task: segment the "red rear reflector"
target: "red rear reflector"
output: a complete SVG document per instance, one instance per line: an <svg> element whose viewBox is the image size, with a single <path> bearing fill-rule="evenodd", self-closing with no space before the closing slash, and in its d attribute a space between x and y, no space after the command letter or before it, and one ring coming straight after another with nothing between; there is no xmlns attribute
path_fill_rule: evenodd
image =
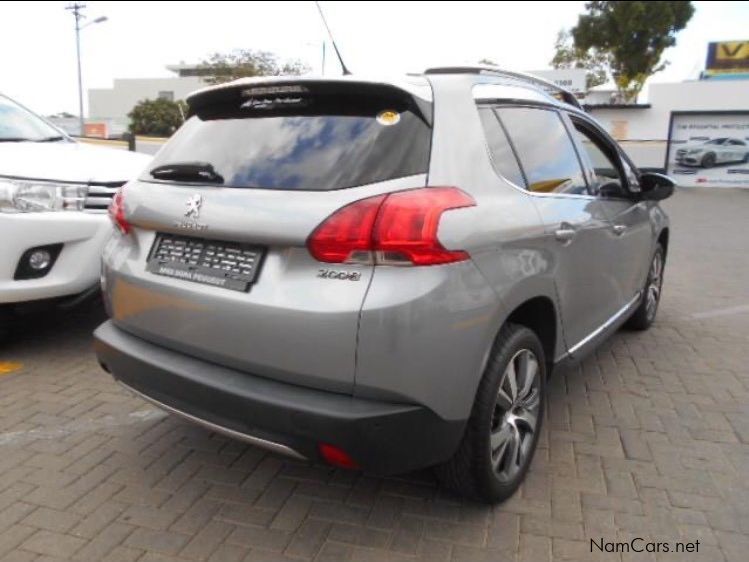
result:
<svg viewBox="0 0 749 562"><path fill-rule="evenodd" d="M115 226L124 234L129 234L131 227L125 218L124 205L124 186L118 189L113 198L108 208L108 215Z"/></svg>
<svg viewBox="0 0 749 562"><path fill-rule="evenodd" d="M461 250L449 250L443 247L437 237L440 219L443 212L452 209L474 206L476 202L468 195L456 187L427 187L381 195L357 201L338 210L320 224L307 241L311 255L320 261L331 263L368 263L398 265L432 265L450 263L468 259L468 254Z"/></svg>
<svg viewBox="0 0 749 562"><path fill-rule="evenodd" d="M346 452L339 448L329 444L324 443L320 443L319 448L320 454L327 463L341 468L350 469L358 469L361 467Z"/></svg>

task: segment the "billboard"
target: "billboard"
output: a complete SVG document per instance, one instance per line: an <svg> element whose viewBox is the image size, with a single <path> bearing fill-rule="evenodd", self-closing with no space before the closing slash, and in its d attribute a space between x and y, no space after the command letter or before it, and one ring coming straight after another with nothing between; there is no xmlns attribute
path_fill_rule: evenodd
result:
<svg viewBox="0 0 749 562"><path fill-rule="evenodd" d="M749 112L744 111L728 112L672 112L669 134L666 167L667 173L681 186L736 187L749 187Z"/></svg>
<svg viewBox="0 0 749 562"><path fill-rule="evenodd" d="M749 40L744 41L736 41L712 42L708 44L708 51L705 69L705 75L709 76L713 76L725 74L744 73L749 73Z"/></svg>
<svg viewBox="0 0 749 562"><path fill-rule="evenodd" d="M586 91L586 79L587 71L584 69L552 69L550 70L545 70L529 71L529 73L549 81L575 94L584 94Z"/></svg>

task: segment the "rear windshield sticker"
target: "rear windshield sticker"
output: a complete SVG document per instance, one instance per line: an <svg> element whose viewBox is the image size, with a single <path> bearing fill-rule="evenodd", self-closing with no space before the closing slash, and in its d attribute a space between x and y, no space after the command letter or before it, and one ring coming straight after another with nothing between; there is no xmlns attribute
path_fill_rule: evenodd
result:
<svg viewBox="0 0 749 562"><path fill-rule="evenodd" d="M377 115L376 119L379 124L385 126L389 126L397 124L400 120L400 114L393 110L383 110Z"/></svg>

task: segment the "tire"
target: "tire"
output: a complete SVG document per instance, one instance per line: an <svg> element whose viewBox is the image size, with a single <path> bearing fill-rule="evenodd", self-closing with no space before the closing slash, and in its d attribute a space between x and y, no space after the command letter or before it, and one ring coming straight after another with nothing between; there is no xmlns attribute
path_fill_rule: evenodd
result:
<svg viewBox="0 0 749 562"><path fill-rule="evenodd" d="M0 342L1 344L9 333L11 322L11 312L6 308L0 305Z"/></svg>
<svg viewBox="0 0 749 562"><path fill-rule="evenodd" d="M647 279L644 287L642 296L638 307L629 319L625 325L629 329L640 331L647 330L654 322L659 304L662 291L663 276L665 263L665 252L662 245L658 243L649 267Z"/></svg>
<svg viewBox="0 0 749 562"><path fill-rule="evenodd" d="M716 155L713 153L707 153L702 159L701 164L703 168L710 168L714 166L716 162Z"/></svg>
<svg viewBox="0 0 749 562"><path fill-rule="evenodd" d="M534 454L542 425L545 403L546 360L541 342L534 332L523 326L508 323L501 330L493 346L487 366L480 383L470 417L462 440L456 452L450 460L436 468L436 475L443 486L465 497L488 503L498 503L510 497L522 483ZM533 358L536 364L534 376L524 379L533 369ZM515 398L513 402L511 379L515 381ZM515 369L514 379L509 368L511 361ZM530 378L532 383L528 387L523 383ZM513 462L513 451L515 451L518 462ZM535 413L535 425L532 420Z"/></svg>

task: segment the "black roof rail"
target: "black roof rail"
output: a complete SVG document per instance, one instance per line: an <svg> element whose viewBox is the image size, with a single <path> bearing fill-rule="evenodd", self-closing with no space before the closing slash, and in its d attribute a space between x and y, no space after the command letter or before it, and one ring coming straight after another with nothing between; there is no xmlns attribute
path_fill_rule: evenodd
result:
<svg viewBox="0 0 749 562"><path fill-rule="evenodd" d="M578 100L573 93L547 80L534 75L521 72L506 70L498 67L487 65L473 65L469 66L460 66L438 67L429 68L424 71L424 75L435 74L491 74L510 78L532 84L554 95L563 101L579 109L583 109Z"/></svg>

